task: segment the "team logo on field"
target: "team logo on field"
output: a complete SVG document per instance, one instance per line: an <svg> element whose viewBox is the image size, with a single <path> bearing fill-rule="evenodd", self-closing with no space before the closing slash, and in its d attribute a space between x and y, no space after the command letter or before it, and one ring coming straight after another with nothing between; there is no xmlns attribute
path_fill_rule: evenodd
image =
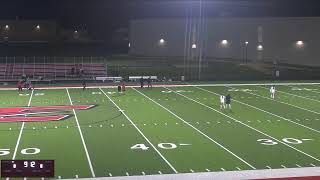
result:
<svg viewBox="0 0 320 180"><path fill-rule="evenodd" d="M37 122L52 121L57 121L69 118L71 116L70 113L71 110L86 110L94 107L96 105L69 105L65 106L52 106L30 107L20 107L4 108L0 108L0 123L7 122L32 122L39 121Z"/></svg>

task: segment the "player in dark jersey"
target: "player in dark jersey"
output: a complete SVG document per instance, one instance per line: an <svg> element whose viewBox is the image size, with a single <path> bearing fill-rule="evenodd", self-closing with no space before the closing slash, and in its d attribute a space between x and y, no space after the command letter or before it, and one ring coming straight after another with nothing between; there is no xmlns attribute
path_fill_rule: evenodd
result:
<svg viewBox="0 0 320 180"><path fill-rule="evenodd" d="M144 85L144 80L142 76L141 76L140 81L140 85L142 89Z"/></svg>
<svg viewBox="0 0 320 180"><path fill-rule="evenodd" d="M23 82L20 80L17 85L18 87L18 91L23 91L22 87L23 89Z"/></svg>
<svg viewBox="0 0 320 180"><path fill-rule="evenodd" d="M83 90L87 89L86 88L86 81L84 80L83 79L82 84Z"/></svg>
<svg viewBox="0 0 320 180"><path fill-rule="evenodd" d="M121 85L119 85L117 86L118 90L119 95L122 91Z"/></svg>
<svg viewBox="0 0 320 180"><path fill-rule="evenodd" d="M121 89L122 93L125 93L126 89L125 83L123 82L121 86Z"/></svg>
<svg viewBox="0 0 320 180"><path fill-rule="evenodd" d="M148 79L147 78L148 88L152 88L151 79L150 75Z"/></svg>
<svg viewBox="0 0 320 180"><path fill-rule="evenodd" d="M231 96L229 93L226 97L226 107L230 109L231 111Z"/></svg>

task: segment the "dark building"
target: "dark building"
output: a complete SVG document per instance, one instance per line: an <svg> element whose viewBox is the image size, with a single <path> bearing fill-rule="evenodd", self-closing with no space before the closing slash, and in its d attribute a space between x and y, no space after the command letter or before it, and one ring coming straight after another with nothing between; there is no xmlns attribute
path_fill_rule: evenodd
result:
<svg viewBox="0 0 320 180"><path fill-rule="evenodd" d="M320 52L318 48L320 45L320 18L316 17L290 17L286 18L220 18L202 19L200 22L199 19L185 19L181 18L171 19L140 19L131 21L130 26L130 55L153 56L187 56L196 59L200 54L204 57L209 58L222 58L242 60L246 58L252 61L264 61L308 65L315 65L320 66L320 59L319 61Z"/></svg>

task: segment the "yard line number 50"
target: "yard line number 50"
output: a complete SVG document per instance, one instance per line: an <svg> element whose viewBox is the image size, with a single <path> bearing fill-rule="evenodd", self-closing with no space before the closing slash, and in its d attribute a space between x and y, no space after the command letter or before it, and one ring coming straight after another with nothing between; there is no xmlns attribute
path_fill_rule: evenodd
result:
<svg viewBox="0 0 320 180"><path fill-rule="evenodd" d="M20 152L21 154L26 155L34 155L40 153L40 149L36 148L24 148L26 149L22 149ZM11 152L11 150L9 149L0 149L0 156L5 156L10 154Z"/></svg>

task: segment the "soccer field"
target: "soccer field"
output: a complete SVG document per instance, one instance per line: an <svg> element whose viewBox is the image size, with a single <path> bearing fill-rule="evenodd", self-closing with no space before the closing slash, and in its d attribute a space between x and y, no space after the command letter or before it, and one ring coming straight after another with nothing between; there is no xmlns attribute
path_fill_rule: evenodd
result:
<svg viewBox="0 0 320 180"><path fill-rule="evenodd" d="M198 86L163 87L145 88L128 87L125 94L118 94L115 88L92 88L85 90L73 88L49 89L19 92L12 90L0 90L0 160L38 159L55 160L55 179L73 178L123 176L226 171L237 171L257 169L272 169L314 167L320 166L320 85L315 84L305 85L276 85L276 99L270 99L269 86L265 85L234 85L222 84L217 86L204 85ZM219 94L226 95L230 93L232 97L232 110L220 110ZM8 115L8 108L17 110L11 107L27 107L36 109L22 111L18 111ZM25 118L31 122L14 122ZM47 121L32 121L46 118Z"/></svg>

